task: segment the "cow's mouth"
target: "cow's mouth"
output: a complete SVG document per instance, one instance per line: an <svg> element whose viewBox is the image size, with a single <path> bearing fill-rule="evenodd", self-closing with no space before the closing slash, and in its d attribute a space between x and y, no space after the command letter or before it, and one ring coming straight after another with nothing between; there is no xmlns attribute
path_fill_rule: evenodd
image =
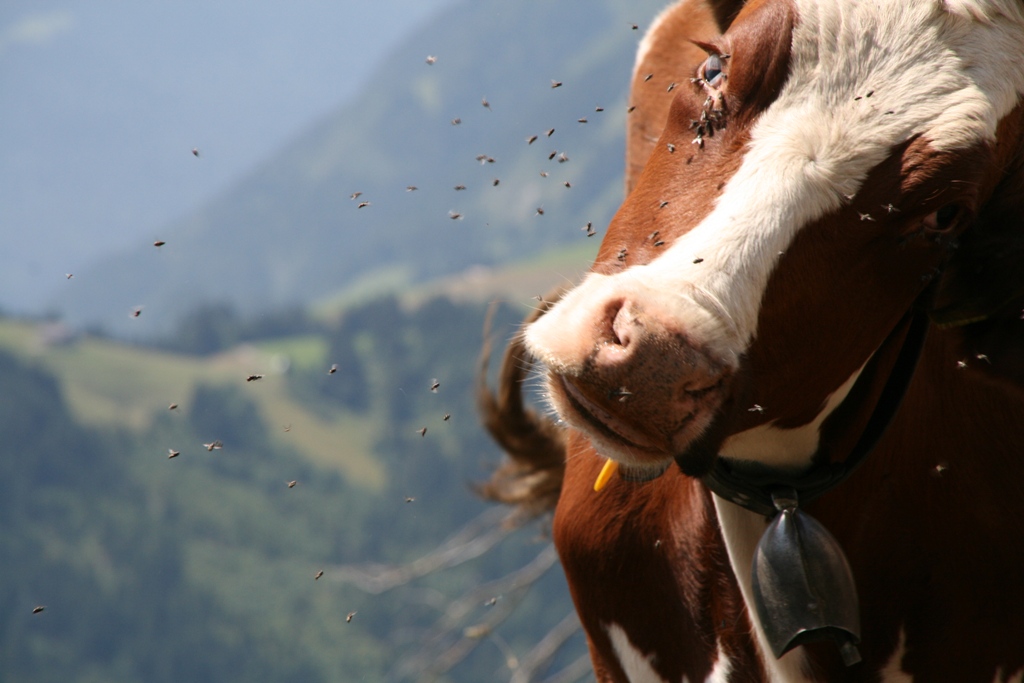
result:
<svg viewBox="0 0 1024 683"><path fill-rule="evenodd" d="M600 489L616 472L623 481L643 482L657 478L675 461L706 440L708 430L715 420L732 389L734 373L719 367L710 372L691 375L686 379L645 386L645 390L636 394L623 390L608 390L609 384L593 382L590 376L582 377L551 371L548 377L549 398L552 405L567 424L587 435L598 454L609 459L595 488ZM593 395L596 388L601 386L600 395Z"/></svg>
<svg viewBox="0 0 1024 683"><path fill-rule="evenodd" d="M558 402L560 411L568 422L599 438L603 441L609 441L619 446L617 450L626 452L627 456L619 459L636 465L637 456L641 456L644 460L655 459L659 461L672 458L666 447L655 443L649 435L590 398L570 378L560 375L553 375L550 382L553 392L560 394L564 401ZM566 406L572 410L565 411Z"/></svg>

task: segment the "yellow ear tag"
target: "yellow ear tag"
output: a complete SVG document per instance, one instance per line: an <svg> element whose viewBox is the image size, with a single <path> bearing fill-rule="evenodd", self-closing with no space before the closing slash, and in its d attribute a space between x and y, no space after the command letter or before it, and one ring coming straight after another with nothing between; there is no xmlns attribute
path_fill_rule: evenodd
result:
<svg viewBox="0 0 1024 683"><path fill-rule="evenodd" d="M596 492L602 490L618 469L619 465L617 461L611 459L607 459L594 484L594 491Z"/></svg>

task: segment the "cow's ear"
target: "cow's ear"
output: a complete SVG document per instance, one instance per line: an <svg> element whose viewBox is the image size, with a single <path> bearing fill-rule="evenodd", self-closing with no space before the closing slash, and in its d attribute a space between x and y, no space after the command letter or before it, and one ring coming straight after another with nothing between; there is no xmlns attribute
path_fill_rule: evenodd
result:
<svg viewBox="0 0 1024 683"><path fill-rule="evenodd" d="M977 214L976 218L960 237L959 245L946 267L938 291L936 305L930 316L938 327L961 336L964 359L968 364L991 375L1010 380L1024 389L1024 104L1015 131L1000 131L1008 137L1016 138L1015 149L996 166L1007 170Z"/></svg>
<svg viewBox="0 0 1024 683"><path fill-rule="evenodd" d="M675 83L686 84L696 68L708 55L694 41L707 43L725 32L743 6L743 0L682 0L661 13L654 21L639 46L632 82L627 123L625 190L627 194L632 190L664 127L668 111L675 94L670 86Z"/></svg>

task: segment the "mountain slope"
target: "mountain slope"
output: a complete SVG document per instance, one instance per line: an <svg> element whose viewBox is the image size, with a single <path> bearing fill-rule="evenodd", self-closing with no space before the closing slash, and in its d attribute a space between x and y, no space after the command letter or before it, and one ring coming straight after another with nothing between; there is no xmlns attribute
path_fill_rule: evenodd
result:
<svg viewBox="0 0 1024 683"><path fill-rule="evenodd" d="M454 0L302 0L284 3L225 0L215 3L199 0L153 3L84 3L73 0L44 0L40 2L0 2L0 91L3 95L0 154L0 309L36 313L63 288L63 273L78 273L101 257L147 237L211 199L323 115L354 98L374 68L429 17L454 4ZM189 152L194 146L202 152L199 160Z"/></svg>
<svg viewBox="0 0 1024 683"><path fill-rule="evenodd" d="M620 200L625 95L636 43L642 31L631 30L631 23L644 24L662 2L647 1L625 10L611 2L531 0L512 4L486 0L461 4L409 40L383 65L357 102L316 125L224 195L160 234L166 246L141 245L76 276L53 305L71 322L142 336L167 330L176 318L202 301L229 302L244 312L315 300L387 269L408 283L460 271L474 264L494 264L583 238L579 228L589 221L602 227ZM146 307L139 319L130 320L129 311L140 304ZM438 56L434 65L424 63L428 54Z"/></svg>

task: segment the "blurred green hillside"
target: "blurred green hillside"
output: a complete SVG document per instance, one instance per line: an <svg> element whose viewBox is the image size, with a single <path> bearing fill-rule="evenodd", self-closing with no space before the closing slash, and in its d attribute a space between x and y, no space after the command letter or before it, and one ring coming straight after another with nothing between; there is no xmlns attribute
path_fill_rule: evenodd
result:
<svg viewBox="0 0 1024 683"><path fill-rule="evenodd" d="M477 499L469 488L497 465L497 451L477 426L473 392L485 305L432 298L413 307L392 297L366 301L311 334L265 337L199 356L128 345L93 337L62 337L52 325L0 320L0 516L0 680L63 681L502 681L572 609L565 589L539 522L513 534L501 526L502 512ZM497 310L494 327L500 341L512 333L523 309L504 305ZM584 655L578 633L553 664L556 669ZM525 566L541 566L533 580L500 578ZM467 523L470 528L445 552L435 550Z"/></svg>

